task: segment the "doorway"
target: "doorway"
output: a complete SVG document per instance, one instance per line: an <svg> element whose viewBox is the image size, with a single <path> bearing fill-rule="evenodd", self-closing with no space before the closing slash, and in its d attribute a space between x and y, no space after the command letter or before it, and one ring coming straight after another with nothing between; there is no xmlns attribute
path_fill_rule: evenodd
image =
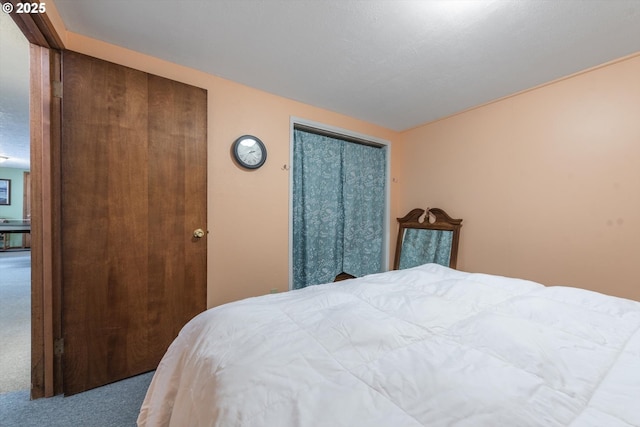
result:
<svg viewBox="0 0 640 427"><path fill-rule="evenodd" d="M13 229L15 224L28 224L24 216L25 209L30 209L30 204L25 205L25 197L29 198L30 184L28 179L30 167L29 76L29 42L9 15L2 13L0 17L0 115L0 179L10 183L8 197L0 205L0 221L5 224L4 230L0 229L0 340L0 393L30 389L31 380L31 262L29 238L25 239L25 233L5 232Z"/></svg>
<svg viewBox="0 0 640 427"><path fill-rule="evenodd" d="M49 397L63 392L63 369L62 358L67 348L62 329L62 291L63 275L61 235L62 210L61 197L62 188L61 173L61 107L62 101L61 76L61 53L64 49L64 44L46 13L36 14L14 14L10 15L29 42L30 113L31 185L31 244L31 398ZM186 175L190 183L206 183L206 172ZM202 268L190 268L184 278L189 279L194 271L206 275L206 264L202 262ZM166 100L161 96L149 104L158 107L162 113ZM157 115L158 125L149 127L156 130L170 122ZM202 185L188 194L206 195L206 185ZM185 209L186 214L199 216L203 213L196 209ZM206 259L206 248L205 256L191 257L185 252L189 261ZM155 186L160 196L167 195L163 186ZM155 245L166 249L169 254L176 252L169 246ZM168 204L164 203L161 209L156 209L151 212L162 212ZM195 156L206 161L206 155L201 153ZM163 228L163 238L172 233ZM184 221L182 226L191 227L191 221ZM173 133L159 131L160 135L170 135ZM152 221L157 227L163 227L161 223ZM159 91L159 95L174 93ZM181 181L164 180L175 184ZM162 295L153 291L151 295ZM193 236L190 230L188 236Z"/></svg>

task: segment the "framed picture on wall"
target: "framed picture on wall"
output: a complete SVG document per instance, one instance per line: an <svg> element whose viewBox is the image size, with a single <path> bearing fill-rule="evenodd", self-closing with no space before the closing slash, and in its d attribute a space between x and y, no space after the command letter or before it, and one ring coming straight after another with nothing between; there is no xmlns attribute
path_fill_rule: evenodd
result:
<svg viewBox="0 0 640 427"><path fill-rule="evenodd" d="M0 179L0 205L10 205L11 203L11 180L9 179Z"/></svg>

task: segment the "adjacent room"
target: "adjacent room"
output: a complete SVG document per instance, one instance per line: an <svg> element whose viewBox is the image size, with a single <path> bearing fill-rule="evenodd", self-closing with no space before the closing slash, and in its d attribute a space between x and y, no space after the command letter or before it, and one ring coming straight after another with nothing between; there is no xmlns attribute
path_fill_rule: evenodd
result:
<svg viewBox="0 0 640 427"><path fill-rule="evenodd" d="M0 413L13 425L32 425L64 411L66 425L81 425L97 412L103 425L175 426L225 425L330 426L524 425L640 427L640 276L637 267L640 245L640 4L637 0L504 1L500 0L155 1L50 0L32 4L3 0L2 32L11 24L29 41L28 88L31 165L12 170L0 165L0 217L29 224L29 231L9 233L7 253L30 254L30 347L30 391L0 394ZM13 160L13 137L1 135L0 159ZM2 48L2 69L13 56ZM19 189L27 179L30 195ZM11 122L3 113L1 130Z"/></svg>
<svg viewBox="0 0 640 427"><path fill-rule="evenodd" d="M0 393L30 390L31 329L31 291L30 270L31 265L30 242L30 146L29 123L29 43L9 15L2 13L0 17L0 50L2 54L2 64L0 68L0 116L2 120L0 124Z"/></svg>

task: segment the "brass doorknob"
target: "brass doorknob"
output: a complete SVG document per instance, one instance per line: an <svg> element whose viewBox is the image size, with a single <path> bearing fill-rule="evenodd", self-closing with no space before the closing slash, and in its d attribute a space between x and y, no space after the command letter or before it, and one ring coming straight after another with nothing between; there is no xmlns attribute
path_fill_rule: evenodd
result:
<svg viewBox="0 0 640 427"><path fill-rule="evenodd" d="M205 233L202 229L195 229L193 233L193 237L199 239L203 237L204 237Z"/></svg>

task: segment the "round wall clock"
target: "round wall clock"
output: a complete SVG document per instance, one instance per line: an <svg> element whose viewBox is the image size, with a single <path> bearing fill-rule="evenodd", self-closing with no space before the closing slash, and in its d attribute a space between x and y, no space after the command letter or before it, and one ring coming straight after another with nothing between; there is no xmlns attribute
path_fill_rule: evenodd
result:
<svg viewBox="0 0 640 427"><path fill-rule="evenodd" d="M244 135L236 139L234 143L233 142L232 150L235 161L241 166L248 169L256 169L260 167L265 163L267 155L266 147L260 139L251 135Z"/></svg>

